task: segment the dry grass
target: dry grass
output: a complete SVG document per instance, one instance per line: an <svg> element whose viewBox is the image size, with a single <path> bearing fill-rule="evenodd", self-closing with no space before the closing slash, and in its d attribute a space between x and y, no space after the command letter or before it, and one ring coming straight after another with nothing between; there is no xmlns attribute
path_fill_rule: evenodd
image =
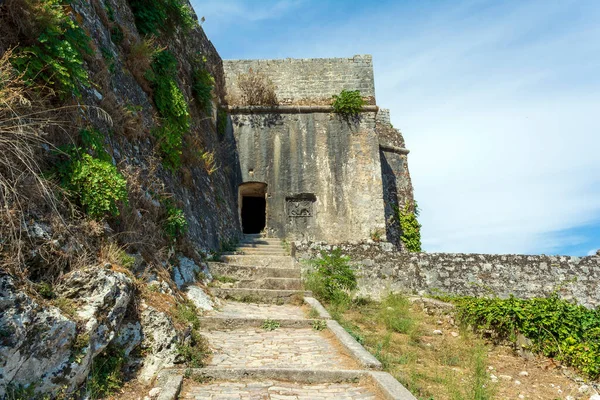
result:
<svg viewBox="0 0 600 400"><path fill-rule="evenodd" d="M274 106L278 104L277 97L275 91L275 86L269 77L259 71L254 71L251 69L246 73L238 74L237 79L240 94L240 99L230 99L230 103L234 104L238 103L244 105L251 105Z"/></svg>
<svg viewBox="0 0 600 400"><path fill-rule="evenodd" d="M126 60L126 65L128 69L145 92L152 98L153 93L152 87L145 76L146 72L151 68L152 58L158 52L163 50L157 46L154 38L148 38L141 41L136 42L129 46L129 51Z"/></svg>
<svg viewBox="0 0 600 400"><path fill-rule="evenodd" d="M0 251L7 256L2 258L0 266L14 274L24 277L32 273L37 276L56 277L66 268L87 263L93 246L87 242L95 240L94 230L89 231L90 223L78 213L68 200L68 195L53 181L46 178L42 172L49 167L45 163L53 153L59 153L56 138L60 137L59 144L74 143L69 133L78 121L73 117L80 110L78 106L64 106L56 107L39 94L43 91L25 85L10 63L12 51L8 50L0 58L0 152L4 155L0 159L0 236L5 238L0 245ZM33 226L30 221L35 215L37 220L45 220L50 227L50 232L41 235L30 232ZM110 117L98 108L90 107L90 112L96 111L98 117L110 124ZM56 239L61 239L65 246L57 245Z"/></svg>
<svg viewBox="0 0 600 400"><path fill-rule="evenodd" d="M385 370L393 375L411 391L417 398L425 400L476 400L517 398L521 394L527 399L544 399L563 398L567 395L582 398L576 389L580 386L564 376L561 368L548 368L553 364L550 359L527 360L516 355L512 349L504 346L494 346L475 335L454 325L454 317L445 310L432 315L424 312L422 306L415 305L399 295L380 302L361 301L327 308L351 334L363 341L365 347L381 361ZM490 374L512 376L511 380L500 379L497 383L490 382ZM529 376L520 376L520 371L528 371ZM434 330L442 330L442 335L434 334ZM452 332L459 335L453 337Z"/></svg>

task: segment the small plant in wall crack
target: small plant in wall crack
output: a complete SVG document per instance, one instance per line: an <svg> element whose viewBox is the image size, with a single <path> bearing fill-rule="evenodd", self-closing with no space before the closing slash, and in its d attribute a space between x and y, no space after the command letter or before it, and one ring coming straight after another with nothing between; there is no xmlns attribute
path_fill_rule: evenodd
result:
<svg viewBox="0 0 600 400"><path fill-rule="evenodd" d="M334 109L334 112L339 114L346 118L358 118L359 114L366 103L358 90L354 91L349 91L344 89L339 95L335 95L332 97L333 101L332 105Z"/></svg>
<svg viewBox="0 0 600 400"><path fill-rule="evenodd" d="M326 329L327 327L327 322L324 320L315 320L314 322L313 320L312 328L317 331L322 331Z"/></svg>
<svg viewBox="0 0 600 400"><path fill-rule="evenodd" d="M280 328L280 322L268 319L264 321L262 325L262 328L267 331L273 331L279 328Z"/></svg>

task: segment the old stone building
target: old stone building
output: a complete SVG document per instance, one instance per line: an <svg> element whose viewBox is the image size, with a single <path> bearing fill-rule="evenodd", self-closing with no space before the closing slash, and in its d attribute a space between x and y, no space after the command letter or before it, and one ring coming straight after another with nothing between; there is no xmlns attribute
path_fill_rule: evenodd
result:
<svg viewBox="0 0 600 400"><path fill-rule="evenodd" d="M394 208L412 200L412 189L407 163L407 150L400 132L391 127L388 110L380 109L376 104L372 58L366 55L349 58L265 60L231 60L223 62L231 121L230 128L234 138L240 171L239 182L239 213L244 233L266 232L268 236L293 240L304 239L334 243L358 241L376 237L400 244ZM273 85L277 101L275 106L252 106L244 103L239 81L241 76L250 73L260 74ZM344 90L358 90L367 103L357 120L348 120L332 111L331 98Z"/></svg>

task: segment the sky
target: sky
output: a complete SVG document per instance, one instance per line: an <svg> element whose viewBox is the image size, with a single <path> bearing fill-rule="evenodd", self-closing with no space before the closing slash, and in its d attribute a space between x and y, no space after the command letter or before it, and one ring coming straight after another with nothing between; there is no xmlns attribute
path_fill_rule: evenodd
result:
<svg viewBox="0 0 600 400"><path fill-rule="evenodd" d="M356 54L372 54L374 64L377 104L391 110L392 125L401 130L411 152L407 160L421 213L423 250L430 252L459 252L588 255L600 248L600 0L503 0L418 0L411 1L299 0L191 0L199 17L205 16L204 29L223 59L349 57Z"/></svg>

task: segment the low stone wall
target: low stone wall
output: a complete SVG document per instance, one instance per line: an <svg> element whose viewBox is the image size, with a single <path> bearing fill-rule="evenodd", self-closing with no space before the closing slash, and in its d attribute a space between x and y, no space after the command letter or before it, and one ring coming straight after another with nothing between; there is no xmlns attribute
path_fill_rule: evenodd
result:
<svg viewBox="0 0 600 400"><path fill-rule="evenodd" d="M341 244L344 255L349 255L359 274L359 294L377 298L389 292L404 292L423 295L432 294L445 294L479 296L495 294L501 297L515 296L521 298L528 298L546 296L557 290L564 299L572 299L588 307L597 307L600 303L600 255L583 257L533 255L452 254L448 253L406 253L397 251L391 243ZM332 245L303 242L294 242L294 254L297 261L317 256L321 250L332 250Z"/></svg>

